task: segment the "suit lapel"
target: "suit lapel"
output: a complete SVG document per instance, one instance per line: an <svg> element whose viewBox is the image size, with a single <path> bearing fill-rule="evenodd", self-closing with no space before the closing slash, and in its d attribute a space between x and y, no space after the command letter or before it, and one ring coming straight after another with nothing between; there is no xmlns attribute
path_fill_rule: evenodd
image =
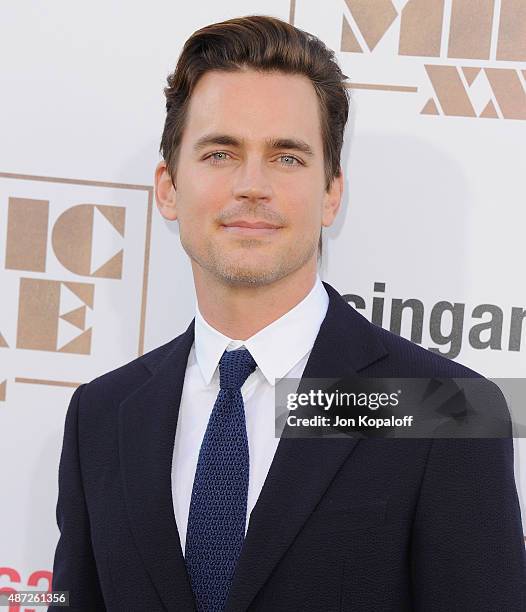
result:
<svg viewBox="0 0 526 612"><path fill-rule="evenodd" d="M226 607L227 612L240 612L246 610L321 498L338 470L355 448L359 439L288 438L282 437L258 500L251 514L249 526L232 585ZM353 375L388 353L368 321L349 306L337 291L327 283L323 283L329 295L329 304L327 314L321 326L304 371L302 378L339 378Z"/></svg>
<svg viewBox="0 0 526 612"><path fill-rule="evenodd" d="M147 381L121 403L119 415L119 449L125 499L134 538L146 568L166 608L170 610L195 610L194 600L184 560L174 514L171 487L171 470L176 427L188 356L194 337L194 320L185 333L174 340L172 349L159 364L150 356L145 356L142 361L154 373Z"/></svg>

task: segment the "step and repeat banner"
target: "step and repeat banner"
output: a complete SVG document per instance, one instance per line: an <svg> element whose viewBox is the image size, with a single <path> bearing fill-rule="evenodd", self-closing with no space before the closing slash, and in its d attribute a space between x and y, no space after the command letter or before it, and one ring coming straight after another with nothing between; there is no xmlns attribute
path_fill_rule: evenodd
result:
<svg viewBox="0 0 526 612"><path fill-rule="evenodd" d="M164 115L163 87L187 36L207 23L250 14L274 15L318 36L332 49L349 80L352 102L342 158L345 180L344 204L335 225L325 231L321 276L346 295L349 302L373 322L493 378L526 378L525 184L526 156L526 2L518 0L327 0L321 4L307 0L282 0L178 3L170 2L21 2L2 6L0 24L1 81L0 126L0 403L2 512L0 522L0 588L45 590L50 585L54 551L59 535L55 517L64 416L75 387L139 356L183 332L194 314L195 296L190 266L179 241L177 224L164 221L155 208L152 185ZM515 468L526 532L526 443L515 439Z"/></svg>

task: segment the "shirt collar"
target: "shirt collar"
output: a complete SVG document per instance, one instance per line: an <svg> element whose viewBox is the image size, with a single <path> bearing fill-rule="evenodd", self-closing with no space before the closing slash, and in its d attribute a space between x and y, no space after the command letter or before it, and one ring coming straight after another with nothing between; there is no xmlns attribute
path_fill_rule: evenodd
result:
<svg viewBox="0 0 526 612"><path fill-rule="evenodd" d="M195 354L205 385L210 383L225 350L232 350L244 346L248 349L268 382L274 387L275 380L285 376L295 364L311 350L327 311L329 298L318 273L314 285L309 293L294 307L279 318L246 340L234 340L215 329L203 318L196 304L195 329Z"/></svg>

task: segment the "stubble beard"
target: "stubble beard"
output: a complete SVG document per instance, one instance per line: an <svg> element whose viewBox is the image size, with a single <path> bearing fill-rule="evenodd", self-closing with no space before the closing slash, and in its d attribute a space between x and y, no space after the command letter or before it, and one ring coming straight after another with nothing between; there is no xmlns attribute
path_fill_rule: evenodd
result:
<svg viewBox="0 0 526 612"><path fill-rule="evenodd" d="M243 253L235 257L225 257L216 244L210 242L203 248L204 253L198 253L181 235L181 243L188 256L195 262L210 273L222 283L231 286L265 286L280 280L291 274L305 265L317 251L318 245L317 239L306 241L302 241L281 252L278 257L272 257L273 261L266 265L261 263L255 264L251 264L251 250L262 248L258 240L250 239L243 239Z"/></svg>

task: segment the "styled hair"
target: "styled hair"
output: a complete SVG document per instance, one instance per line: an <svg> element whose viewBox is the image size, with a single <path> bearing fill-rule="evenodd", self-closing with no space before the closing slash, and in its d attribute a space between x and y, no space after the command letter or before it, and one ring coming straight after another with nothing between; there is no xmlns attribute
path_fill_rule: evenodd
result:
<svg viewBox="0 0 526 612"><path fill-rule="evenodd" d="M248 69L266 72L278 71L287 74L305 75L312 83L319 101L324 162L325 188L327 192L333 179L340 176L340 159L345 127L348 118L350 97L344 82L348 77L343 74L334 57L334 53L318 38L277 18L268 16L250 15L208 25L194 32L186 42L179 56L175 70L167 78L168 86L164 89L167 113L161 141L160 150L171 177L175 176L182 137L191 95L200 77L210 70L232 72ZM321 255L321 231L318 249Z"/></svg>

